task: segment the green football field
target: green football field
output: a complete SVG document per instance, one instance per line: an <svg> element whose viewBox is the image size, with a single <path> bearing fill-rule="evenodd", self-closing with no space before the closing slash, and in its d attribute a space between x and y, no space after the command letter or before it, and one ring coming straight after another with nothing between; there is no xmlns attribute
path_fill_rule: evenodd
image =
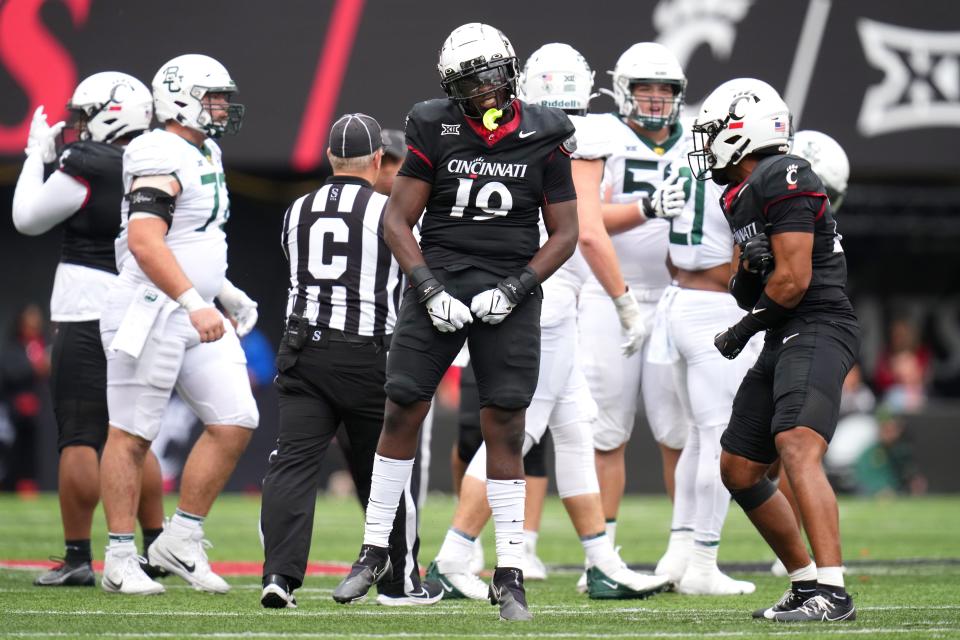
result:
<svg viewBox="0 0 960 640"><path fill-rule="evenodd" d="M233 590L224 597L194 592L176 578L166 578L167 594L149 597L128 597L104 594L99 588L47 589L30 586L36 570L0 568L0 637L23 638L83 637L128 638L496 638L511 636L530 638L721 638L854 636L868 638L960 638L960 496L882 500L844 500L840 505L849 590L856 596L858 621L831 625L782 625L750 619L751 610L777 600L787 583L762 570L774 558L735 505L731 508L719 556L736 576L757 582L756 594L734 597L696 597L665 593L644 601L594 602L575 592L576 565L583 561L578 542L558 500L549 500L541 535L540 556L553 570L547 582L528 583L528 595L535 618L532 623L510 624L497 622L496 608L482 602L450 601L430 607L388 609L370 602L348 606L336 605L329 596L339 577L310 575L298 593L298 610L266 611L259 607L259 576L229 577ZM29 500L0 496L0 566L11 566L62 552L56 495ZM255 562L263 560L256 533L259 497L229 496L219 500L205 528L214 546L209 553L212 561ZM653 564L664 550L670 508L665 498L628 498L622 513L617 541L627 562L641 566ZM322 499L318 504L311 561L349 563L358 549L363 522L357 505L352 501ZM423 513L421 563L426 564L437 551L455 503L448 497L431 496ZM97 514L94 536L94 557L102 560L105 537L102 514ZM489 569L493 559L493 536L489 531L484 535Z"/></svg>

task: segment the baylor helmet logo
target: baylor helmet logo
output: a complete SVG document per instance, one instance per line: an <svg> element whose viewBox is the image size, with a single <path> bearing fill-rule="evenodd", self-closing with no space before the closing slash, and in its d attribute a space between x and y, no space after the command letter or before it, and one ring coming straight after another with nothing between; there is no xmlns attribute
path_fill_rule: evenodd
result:
<svg viewBox="0 0 960 640"><path fill-rule="evenodd" d="M180 82L180 76L178 75L179 67L177 66L172 66L165 69L163 83L171 93L177 93L181 91Z"/></svg>

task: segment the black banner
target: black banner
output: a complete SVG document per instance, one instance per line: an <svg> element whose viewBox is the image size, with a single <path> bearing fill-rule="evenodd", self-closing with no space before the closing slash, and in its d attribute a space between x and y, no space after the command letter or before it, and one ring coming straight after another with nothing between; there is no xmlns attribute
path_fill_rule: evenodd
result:
<svg viewBox="0 0 960 640"><path fill-rule="evenodd" d="M185 52L202 52L218 58L231 70L248 110L241 135L225 143L228 166L278 171L312 169L322 160L327 128L337 114L349 111L369 112L388 127L399 127L412 103L441 94L435 68L437 50L448 32L463 22L489 21L509 35L521 60L546 41L564 41L581 50L597 72L597 87L610 86L607 74L621 52L634 42L657 39L671 48L685 66L689 79L688 101L695 104L723 80L739 76L761 77L783 93L803 128L816 128L836 137L850 155L855 178L955 178L960 127L960 3L887 0L727 0L723 2L673 0L588 3L565 0L537 0L513 4L500 11L477 11L477 5L429 0L418 2L368 2L362 0L202 2L171 0L160 5L102 0L3 0L0 9L0 157L14 162L21 155L33 109L44 103L53 121L64 116L64 106L78 80L99 70L125 70L148 83L163 61ZM606 97L597 99L594 110L609 110L613 103Z"/></svg>

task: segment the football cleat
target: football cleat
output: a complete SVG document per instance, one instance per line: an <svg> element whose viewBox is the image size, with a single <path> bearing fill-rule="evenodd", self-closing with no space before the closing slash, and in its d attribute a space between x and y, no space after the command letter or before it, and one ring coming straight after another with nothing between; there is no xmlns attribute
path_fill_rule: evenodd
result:
<svg viewBox="0 0 960 640"><path fill-rule="evenodd" d="M145 549L142 558L141 567L147 576L153 579L168 577L171 573L164 569L154 565L151 563L149 555L149 549Z"/></svg>
<svg viewBox="0 0 960 640"><path fill-rule="evenodd" d="M74 564L68 563L64 558L52 557L49 559L61 563L37 577L32 584L36 586L95 586L95 577L90 560Z"/></svg>
<svg viewBox="0 0 960 640"><path fill-rule="evenodd" d="M484 550L481 539L479 536L473 542L471 555L468 569L470 573L477 574L484 570L485 564Z"/></svg>
<svg viewBox="0 0 960 640"><path fill-rule="evenodd" d="M103 574L101 580L101 587L105 592L133 595L146 595L159 594L165 591L164 586L148 577L141 568L140 561L143 559L132 550L126 551L111 550L108 546L106 553Z"/></svg>
<svg viewBox="0 0 960 640"><path fill-rule="evenodd" d="M644 599L665 590L671 582L667 576L641 574L633 571L624 565L615 571L608 575L595 566L587 569L587 591L590 599Z"/></svg>
<svg viewBox="0 0 960 640"><path fill-rule="evenodd" d="M826 591L821 590L820 592L808 599L799 608L772 614L772 620L779 622L821 622L852 621L856 619L856 610L851 596L839 597Z"/></svg>
<svg viewBox="0 0 960 640"><path fill-rule="evenodd" d="M154 566L185 579L195 590L220 594L227 593L231 587L223 578L212 572L205 550L213 545L203 538L203 530L198 528L187 537L177 537L170 533L170 529L166 529L150 546L148 551L151 562Z"/></svg>
<svg viewBox="0 0 960 640"><path fill-rule="evenodd" d="M392 577L392 568L387 548L364 544L361 548L360 554L357 560L352 566L349 573L334 590L332 596L335 601L342 604L352 603L364 599L371 587L383 579Z"/></svg>
<svg viewBox="0 0 960 640"><path fill-rule="evenodd" d="M444 596L444 588L438 583L431 581L426 580L422 581L418 592L397 595L379 594L377 597L377 603L386 606L416 606L431 605L440 601Z"/></svg>
<svg viewBox="0 0 960 640"><path fill-rule="evenodd" d="M587 593L588 587L588 581L586 569L580 576L576 584L576 591L579 593Z"/></svg>
<svg viewBox="0 0 960 640"><path fill-rule="evenodd" d="M679 593L687 595L738 595L754 593L756 587L752 582L736 580L728 576L715 567L706 571L697 570L691 567L687 569L680 581L676 584L676 589Z"/></svg>
<svg viewBox="0 0 960 640"><path fill-rule="evenodd" d="M270 574L264 578L264 584L260 599L261 605L265 608L273 608L277 609L288 608L297 608L296 599L291 588L287 580L284 576L276 574Z"/></svg>
<svg viewBox="0 0 960 640"><path fill-rule="evenodd" d="M512 621L531 621L533 617L528 608L523 583L523 574L520 569L505 567L496 567L489 591L490 604L499 604L500 609L499 616L501 620Z"/></svg>
<svg viewBox="0 0 960 640"><path fill-rule="evenodd" d="M757 619L763 618L772 620L775 613L782 613L794 610L802 606L809 599L817 594L817 588L812 588L808 590L792 588L786 591L778 602L771 607L758 609L753 612L752 617Z"/></svg>
<svg viewBox="0 0 960 640"><path fill-rule="evenodd" d="M424 579L437 583L444 592L443 599L469 599L482 600L488 598L488 585L461 563L442 560L437 559L430 563Z"/></svg>
<svg viewBox="0 0 960 640"><path fill-rule="evenodd" d="M528 545L525 545L525 552L521 567L525 580L546 580L547 576L547 570L545 565L542 561L536 554L535 550Z"/></svg>
<svg viewBox="0 0 960 640"><path fill-rule="evenodd" d="M690 554L689 549L682 550L677 547L672 550L668 549L658 562L654 572L657 575L662 575L667 576L670 580L671 588L675 588L685 574L690 558Z"/></svg>

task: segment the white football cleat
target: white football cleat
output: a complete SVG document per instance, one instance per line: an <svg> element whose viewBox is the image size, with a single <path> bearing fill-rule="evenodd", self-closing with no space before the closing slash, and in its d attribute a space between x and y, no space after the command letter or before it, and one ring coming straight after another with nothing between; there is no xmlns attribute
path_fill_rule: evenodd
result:
<svg viewBox="0 0 960 640"><path fill-rule="evenodd" d="M470 573L467 562L459 562L447 560L437 559L429 565L425 579L439 584L443 591L443 599L468 599L483 600L487 599L489 590L488 585L475 574Z"/></svg>
<svg viewBox="0 0 960 640"><path fill-rule="evenodd" d="M230 585L213 571L210 567L205 549L212 546L210 542L204 539L202 529L198 529L186 537L174 537L169 528L164 530L149 548L148 552L152 563L184 579L197 590L221 594L227 593L230 589Z"/></svg>
<svg viewBox="0 0 960 640"><path fill-rule="evenodd" d="M774 576L779 577L786 577L788 573L783 563L777 558L772 565L770 571Z"/></svg>
<svg viewBox="0 0 960 640"><path fill-rule="evenodd" d="M736 580L724 574L716 567L706 571L690 567L685 573L677 585L677 591L682 594L689 595L741 595L754 593L756 587L752 582Z"/></svg>
<svg viewBox="0 0 960 640"><path fill-rule="evenodd" d="M471 556L469 564L469 572L475 574L482 572L485 567L484 551L481 538L478 536L473 543Z"/></svg>
<svg viewBox="0 0 960 640"><path fill-rule="evenodd" d="M525 542L525 554L520 568L522 568L524 580L546 580L547 576L547 571L545 565L537 555L535 549L529 544Z"/></svg>
<svg viewBox="0 0 960 640"><path fill-rule="evenodd" d="M576 591L579 593L586 593L588 590L587 572L584 571L579 578L576 584Z"/></svg>
<svg viewBox="0 0 960 640"><path fill-rule="evenodd" d="M165 593L164 586L148 577L141 567L140 563L143 559L133 550L127 551L112 550L107 547L101 584L102 589L109 593L116 593L132 595L149 595Z"/></svg>
<svg viewBox="0 0 960 640"><path fill-rule="evenodd" d="M661 558L657 564L654 573L658 575L667 576L674 587L680 582L687 570L690 559L690 552L674 547L673 549L669 549Z"/></svg>

